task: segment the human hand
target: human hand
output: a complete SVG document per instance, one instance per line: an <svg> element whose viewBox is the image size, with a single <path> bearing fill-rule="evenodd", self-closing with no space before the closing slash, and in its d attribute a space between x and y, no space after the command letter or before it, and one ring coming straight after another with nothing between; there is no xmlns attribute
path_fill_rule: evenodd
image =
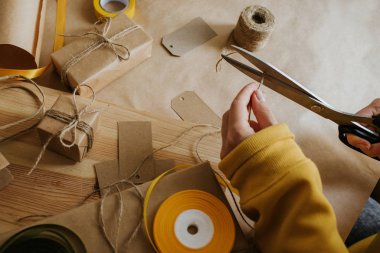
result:
<svg viewBox="0 0 380 253"><path fill-rule="evenodd" d="M245 86L238 94L233 101L229 110L224 113L222 121L222 147L220 155L221 159L222 159L238 145L244 140L256 132L278 123L270 109L266 105L264 96L260 90L256 90L255 84L252 83ZM257 121L249 120L249 103L250 104Z"/></svg>
<svg viewBox="0 0 380 253"><path fill-rule="evenodd" d="M352 134L348 134L347 137L348 142L353 146L360 149L362 152L371 157L380 157L380 143L371 144L371 143L364 139L359 137ZM371 102L367 107L366 107L357 112L357 114L361 115L370 116L379 115L380 113L380 98L378 98Z"/></svg>

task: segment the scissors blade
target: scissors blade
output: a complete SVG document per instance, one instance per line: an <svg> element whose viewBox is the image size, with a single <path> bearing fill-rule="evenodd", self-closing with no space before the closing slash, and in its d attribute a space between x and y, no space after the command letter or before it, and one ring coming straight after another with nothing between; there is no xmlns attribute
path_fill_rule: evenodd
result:
<svg viewBox="0 0 380 253"><path fill-rule="evenodd" d="M311 111L340 125L352 124L354 122L362 123L375 128L379 134L379 127L373 124L373 119L370 117L347 113L338 111L334 109L326 103L300 90L288 85L288 84L281 81L272 76L255 69L228 56L222 55L223 58L233 66L240 71L255 80L259 82L261 81L263 76L264 76L263 84L269 88Z"/></svg>
<svg viewBox="0 0 380 253"><path fill-rule="evenodd" d="M240 54L255 66L259 69L266 74L270 75L294 88L314 98L327 105L329 105L327 103L320 98L305 87L284 73L280 70L268 63L260 59L253 54L253 53L242 48L234 45L231 46Z"/></svg>

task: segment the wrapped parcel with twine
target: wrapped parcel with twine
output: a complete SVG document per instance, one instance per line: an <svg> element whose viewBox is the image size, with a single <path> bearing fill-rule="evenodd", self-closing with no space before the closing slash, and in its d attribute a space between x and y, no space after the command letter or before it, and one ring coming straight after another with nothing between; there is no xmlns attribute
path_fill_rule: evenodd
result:
<svg viewBox="0 0 380 253"><path fill-rule="evenodd" d="M234 30L232 35L234 40L239 46L244 48L250 51L258 50L264 47L267 43L274 29L275 21L275 17L267 8L257 5L245 7L240 16L237 24Z"/></svg>
<svg viewBox="0 0 380 253"><path fill-rule="evenodd" d="M91 109L92 102L89 102L87 98L77 97L74 95L60 95L51 109L47 110L45 116L38 126L37 128L42 144L44 145L35 165L38 163L45 150L43 149L47 148L65 156L75 161L81 161L92 147L94 142L95 135L95 131L98 125L100 113L101 112Z"/></svg>
<svg viewBox="0 0 380 253"><path fill-rule="evenodd" d="M52 61L55 66L57 71L61 76L61 80L68 88L72 90L84 83L92 87L95 92L99 91L108 84L122 75L151 56L152 42L151 37L145 32L141 26L137 25L124 14L122 13L113 18L105 18L96 22L94 29L90 29L82 34L74 35L62 35L66 37L77 37L74 41L55 52L51 55ZM79 89L78 94L85 96L89 96L92 94L86 89Z"/></svg>

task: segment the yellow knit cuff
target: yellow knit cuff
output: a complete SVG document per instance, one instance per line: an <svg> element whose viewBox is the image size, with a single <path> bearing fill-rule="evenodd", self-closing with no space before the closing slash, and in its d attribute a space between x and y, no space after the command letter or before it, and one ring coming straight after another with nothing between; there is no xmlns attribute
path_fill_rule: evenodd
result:
<svg viewBox="0 0 380 253"><path fill-rule="evenodd" d="M225 173L228 178L231 178L235 171L239 168L252 157L256 155L255 159L262 160L267 158L265 157L260 157L264 155L268 155L267 152L260 152L260 151L273 144L282 140L289 139L293 140L294 136L289 129L287 125L282 123L274 126L268 127L254 134L246 139L242 142L225 157L219 164L219 168ZM271 163L276 163L275 159L272 159Z"/></svg>

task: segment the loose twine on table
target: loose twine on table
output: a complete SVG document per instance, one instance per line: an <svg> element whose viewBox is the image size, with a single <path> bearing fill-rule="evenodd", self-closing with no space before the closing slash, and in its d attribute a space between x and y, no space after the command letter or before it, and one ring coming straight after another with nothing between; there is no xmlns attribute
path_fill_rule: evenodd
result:
<svg viewBox="0 0 380 253"><path fill-rule="evenodd" d="M118 253L118 241L120 226L124 210L124 203L120 188L119 187L120 184L128 184L132 186L141 202L141 206L143 206L144 196L138 187L131 180L143 167L144 163L152 156L156 153L164 149L174 146L188 133L197 128L213 128L218 130L210 132L204 134L198 138L195 144L195 149L196 157L200 162L205 161L200 157L199 148L201 141L205 138L216 134L220 134L220 128L209 124L198 124L190 127L181 132L176 138L168 144L158 148L153 151L145 157L127 179L124 179L107 186L97 189L86 196L84 200L79 204L81 205L95 193L105 190L105 193L102 197L99 208L99 225L107 241L115 253ZM112 240L106 229L104 218L104 203L106 197L111 191L112 187L116 187L119 202L117 220L115 231L115 238ZM252 229L254 229L244 216L232 191L226 179L217 170L213 170L217 177L221 178L228 190L240 215L246 224ZM141 212L141 217L128 239L126 248L127 249L137 234L143 222L143 212Z"/></svg>
<svg viewBox="0 0 380 253"><path fill-rule="evenodd" d="M108 38L107 36L110 29L112 23L112 19L108 17L103 17L94 23L95 31L86 32L82 34L78 35L61 35L59 36L72 37L81 37L94 38L96 41L80 52L74 56L64 64L61 70L61 81L67 88L72 89L68 82L68 78L67 76L70 69L76 64L89 55L94 51L104 46L110 48L115 55L120 60L127 61L130 57L130 52L127 46L115 42L115 41L124 37L130 33L139 29L141 29L141 26L137 25L130 26L115 34ZM99 25L104 23L103 29L99 29Z"/></svg>
<svg viewBox="0 0 380 253"><path fill-rule="evenodd" d="M77 139L77 129L83 132L87 135L88 145L88 149L92 148L93 141L94 135L92 127L85 122L80 119L86 114L98 112L96 111L89 111L90 106L91 107L95 100L96 95L92 87L86 84L81 84L75 88L72 95L72 99L74 110L74 115L69 115L63 112L55 110L47 110L46 116L53 118L62 122L66 124L64 127L53 134L47 139L42 147L40 152L34 164L30 170L26 175L30 175L35 169L39 163L43 156L46 151L47 147L53 139L58 136L61 145L67 148L70 148L76 145ZM86 87L90 89L92 93L92 99L90 103L85 106L79 111L76 98L76 92L82 87ZM71 142L67 143L64 139L67 133L71 132L73 136Z"/></svg>
<svg viewBox="0 0 380 253"><path fill-rule="evenodd" d="M41 120L43 119L45 103L45 95L44 93L37 83L30 79L24 76L20 75L16 75L12 76L6 76L0 77L0 82L4 81L13 80L23 80L28 82L35 86L40 94L39 96L31 89L27 87L20 84L15 84L1 85L0 90L8 89L12 89L16 88L26 90L34 98L38 101L39 105L38 109L31 115L21 119L5 125L0 126L1 131L10 129L11 128L22 124L30 120L36 120L36 122L30 126L14 134L0 138L0 143L17 137L31 130L38 125Z"/></svg>

